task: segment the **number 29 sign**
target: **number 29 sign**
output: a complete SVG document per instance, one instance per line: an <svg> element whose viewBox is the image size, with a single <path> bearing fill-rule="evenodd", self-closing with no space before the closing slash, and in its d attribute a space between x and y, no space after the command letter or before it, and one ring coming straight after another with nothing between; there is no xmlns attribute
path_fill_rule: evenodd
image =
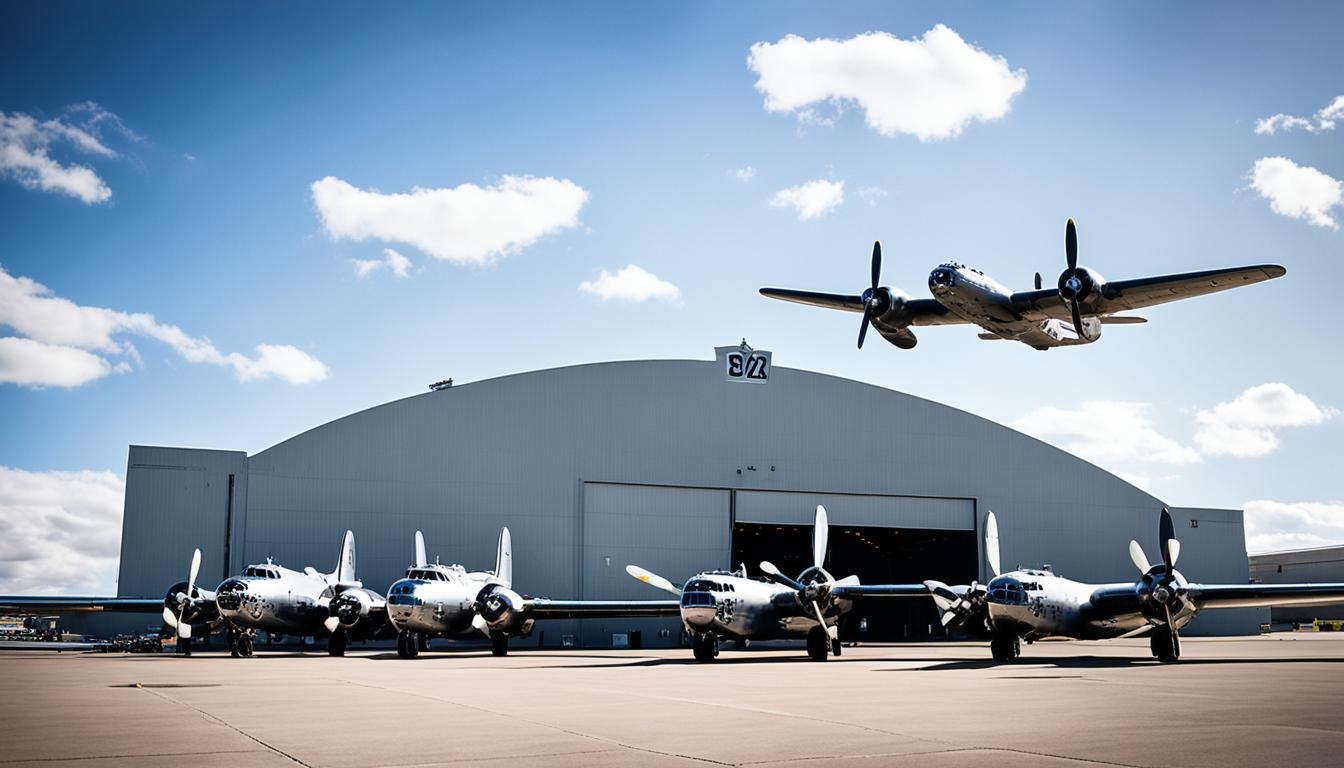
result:
<svg viewBox="0 0 1344 768"><path fill-rule="evenodd" d="M771 363L771 351L755 350L744 343L738 346L716 348L717 357L727 381L763 384L768 383Z"/></svg>

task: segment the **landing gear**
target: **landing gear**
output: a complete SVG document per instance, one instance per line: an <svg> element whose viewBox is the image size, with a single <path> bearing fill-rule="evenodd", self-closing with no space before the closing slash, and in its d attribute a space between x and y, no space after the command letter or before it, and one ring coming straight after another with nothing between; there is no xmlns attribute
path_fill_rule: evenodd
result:
<svg viewBox="0 0 1344 768"><path fill-rule="evenodd" d="M346 630L342 628L339 628L331 634L328 644L328 654L331 656L343 656L347 647L348 641L348 636Z"/></svg>
<svg viewBox="0 0 1344 768"><path fill-rule="evenodd" d="M842 645L838 637L830 639L832 655L839 657L841 654Z"/></svg>
<svg viewBox="0 0 1344 768"><path fill-rule="evenodd" d="M991 653L994 660L1002 662L1011 662L1017 659L1020 654L1020 638L1014 634L1001 634L994 636L991 640Z"/></svg>
<svg viewBox="0 0 1344 768"><path fill-rule="evenodd" d="M693 653L695 660L703 662L712 662L719 653L718 644L718 638L712 633L693 633L692 638Z"/></svg>
<svg viewBox="0 0 1344 768"><path fill-rule="evenodd" d="M826 661L831 644L829 636L824 627L816 626L809 630L806 643L808 657L814 661Z"/></svg>
<svg viewBox="0 0 1344 768"><path fill-rule="evenodd" d="M403 658L415 658L419 652L419 640L417 635L407 630L401 630L398 635L398 655Z"/></svg>
<svg viewBox="0 0 1344 768"><path fill-rule="evenodd" d="M491 648L492 655L497 656L506 656L508 652L508 635L502 632L494 632L490 634Z"/></svg>
<svg viewBox="0 0 1344 768"><path fill-rule="evenodd" d="M1154 629L1150 637L1150 644L1153 655L1162 663L1172 663L1178 661L1180 656L1180 641L1178 632L1166 626L1159 626Z"/></svg>
<svg viewBox="0 0 1344 768"><path fill-rule="evenodd" d="M240 629L234 626L229 626L226 631L226 635L231 654L235 658L253 656L252 631Z"/></svg>
<svg viewBox="0 0 1344 768"><path fill-rule="evenodd" d="M178 647L180 654L187 657L191 656L191 638L187 637L178 637Z"/></svg>
<svg viewBox="0 0 1344 768"><path fill-rule="evenodd" d="M430 650L430 636L427 634L417 635L417 646L419 651L426 651Z"/></svg>

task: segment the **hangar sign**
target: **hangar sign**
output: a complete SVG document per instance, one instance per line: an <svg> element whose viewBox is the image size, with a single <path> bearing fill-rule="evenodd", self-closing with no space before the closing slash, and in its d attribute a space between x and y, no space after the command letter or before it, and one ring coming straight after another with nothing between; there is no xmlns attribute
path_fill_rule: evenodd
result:
<svg viewBox="0 0 1344 768"><path fill-rule="evenodd" d="M719 367L724 372L726 381L759 384L768 383L771 364L772 352L752 349L743 338L741 345L717 347L715 351Z"/></svg>

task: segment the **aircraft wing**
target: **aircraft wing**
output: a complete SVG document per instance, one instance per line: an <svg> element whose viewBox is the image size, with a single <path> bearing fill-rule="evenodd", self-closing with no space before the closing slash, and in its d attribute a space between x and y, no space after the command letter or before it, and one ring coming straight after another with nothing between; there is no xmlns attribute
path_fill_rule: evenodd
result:
<svg viewBox="0 0 1344 768"><path fill-rule="evenodd" d="M524 610L532 617L538 619L622 618L629 617L674 617L680 615L679 600L612 600L608 601L594 600L554 600L543 598L534 598L526 601Z"/></svg>
<svg viewBox="0 0 1344 768"><path fill-rule="evenodd" d="M1100 296L1090 297L1084 301L1092 314L1107 314L1128 310L1134 310L1213 293L1277 278L1286 274L1286 269L1278 265L1267 264L1138 278L1105 283ZM1071 314L1068 306L1060 297L1056 288L1012 293L1011 301L1014 308L1029 319L1041 317L1069 318Z"/></svg>
<svg viewBox="0 0 1344 768"><path fill-rule="evenodd" d="M830 590L829 594L835 598L850 600L854 599L908 597L930 597L930 591L928 587L921 583L917 584L852 585L837 585Z"/></svg>
<svg viewBox="0 0 1344 768"><path fill-rule="evenodd" d="M0 613L29 614L51 614L97 612L161 613L164 608L164 598L128 598L65 596L0 596Z"/></svg>
<svg viewBox="0 0 1344 768"><path fill-rule="evenodd" d="M952 313L942 304L935 299L909 299L900 304L901 312L896 316L885 316L886 323L894 325L933 325L966 324L965 320ZM859 313L864 311L863 299L860 295L835 294L788 289L762 288L759 292L766 297L824 308Z"/></svg>
<svg viewBox="0 0 1344 768"><path fill-rule="evenodd" d="M1271 606L1318 605L1344 603L1344 583L1322 583L1318 584L1246 584L1222 585L1190 584L1188 588L1188 596L1201 608L1267 607Z"/></svg>

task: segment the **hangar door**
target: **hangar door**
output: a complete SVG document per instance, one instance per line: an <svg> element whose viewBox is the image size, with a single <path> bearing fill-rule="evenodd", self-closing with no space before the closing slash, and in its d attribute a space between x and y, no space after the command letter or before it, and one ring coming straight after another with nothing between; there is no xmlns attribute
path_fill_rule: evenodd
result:
<svg viewBox="0 0 1344 768"><path fill-rule="evenodd" d="M582 595L584 599L675 599L672 595L650 587L628 576L625 565L636 564L679 584L698 571L727 566L729 552L731 495L729 490L585 482L582 491ZM612 647L612 635L638 631L646 647L666 647L678 644L681 624L678 618L662 619L595 619L579 622L583 644L588 647Z"/></svg>
<svg viewBox="0 0 1344 768"><path fill-rule="evenodd" d="M811 564L812 532L817 504L826 506L829 522L827 569L836 579L856 574L863 583L918 583L930 578L952 583L968 583L977 576L978 550L975 528L975 503L973 499L754 491L736 491L732 549L733 565L745 564L750 572L758 572L760 560L770 560L787 574L796 576ZM842 641L896 641L944 637L933 602L923 597L861 601L841 620Z"/></svg>

